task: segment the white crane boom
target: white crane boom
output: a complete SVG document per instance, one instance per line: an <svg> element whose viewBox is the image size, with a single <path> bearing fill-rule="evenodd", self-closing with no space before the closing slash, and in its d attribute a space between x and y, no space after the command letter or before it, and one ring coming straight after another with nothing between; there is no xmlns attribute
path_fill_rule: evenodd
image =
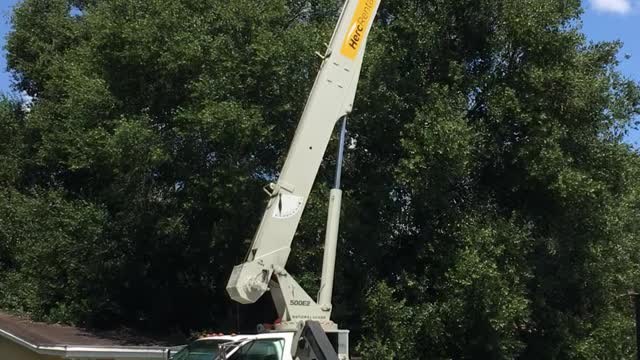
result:
<svg viewBox="0 0 640 360"><path fill-rule="evenodd" d="M226 290L235 301L245 304L255 303L267 290L271 292L281 321L277 329L296 329L301 322L308 320L318 321L326 329L336 329L335 324L330 320L331 310L331 294L334 274L335 250L341 193L339 189L332 190L323 268L323 277L318 304L304 291L284 268L290 253L291 244L336 122L351 112L360 74L366 42L381 0L347 0L325 54L321 54L323 62L312 89L278 180L264 188L270 198L245 262L233 268Z"/></svg>

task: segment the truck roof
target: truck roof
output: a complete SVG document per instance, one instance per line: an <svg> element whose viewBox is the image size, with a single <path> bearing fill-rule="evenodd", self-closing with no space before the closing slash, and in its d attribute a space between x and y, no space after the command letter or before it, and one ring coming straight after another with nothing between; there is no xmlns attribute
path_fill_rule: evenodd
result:
<svg viewBox="0 0 640 360"><path fill-rule="evenodd" d="M208 340L215 340L234 341L238 341L250 338L261 339L266 338L270 338L281 337L287 339L293 338L294 332L288 331L280 331L276 332L268 332L256 334L243 334L221 335L212 335L204 336L195 341Z"/></svg>

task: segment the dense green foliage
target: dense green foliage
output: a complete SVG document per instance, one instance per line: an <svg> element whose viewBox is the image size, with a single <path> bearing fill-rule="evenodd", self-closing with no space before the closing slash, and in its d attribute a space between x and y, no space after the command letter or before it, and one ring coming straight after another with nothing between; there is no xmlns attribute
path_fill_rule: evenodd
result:
<svg viewBox="0 0 640 360"><path fill-rule="evenodd" d="M615 71L620 43L588 43L580 30L581 3L577 0L385 0L371 37L349 135L354 146L346 155L344 207L335 301L335 320L352 330L358 350L368 359L430 359L467 358L578 359L631 358L633 351L631 308L620 294L640 286L640 156L621 140L640 111L640 87ZM178 329L251 327L255 321L274 319L269 302L243 308L229 302L223 290L232 267L242 259L265 204L260 188L278 172L320 61L313 54L331 34L341 1L268 0L23 0L12 15L14 30L8 38L8 61L18 88L34 98L28 107L5 98L0 103L0 307L47 320L106 327L123 325L163 332ZM334 153L332 144L298 233L289 268L312 294L317 289L324 221Z"/></svg>

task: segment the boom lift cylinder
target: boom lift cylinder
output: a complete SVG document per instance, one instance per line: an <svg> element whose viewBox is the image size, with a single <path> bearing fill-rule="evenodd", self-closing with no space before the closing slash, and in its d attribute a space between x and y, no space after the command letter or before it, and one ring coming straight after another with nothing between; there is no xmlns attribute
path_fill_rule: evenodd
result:
<svg viewBox="0 0 640 360"><path fill-rule="evenodd" d="M335 187L331 189L328 210L327 222L321 281L317 302L324 309L332 309L332 296L334 279L338 237L342 195L341 187L341 178L346 130L347 118L344 116L341 128L336 168Z"/></svg>

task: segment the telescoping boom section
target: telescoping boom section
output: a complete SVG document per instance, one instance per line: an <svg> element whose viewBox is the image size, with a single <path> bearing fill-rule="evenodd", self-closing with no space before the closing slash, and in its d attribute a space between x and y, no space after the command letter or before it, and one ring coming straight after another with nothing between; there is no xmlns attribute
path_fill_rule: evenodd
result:
<svg viewBox="0 0 640 360"><path fill-rule="evenodd" d="M234 300L243 304L255 303L265 292L270 291L281 320L276 326L280 330L296 329L300 324L308 320L318 321L326 330L336 329L335 324L330 320L331 310L330 295L333 278L333 265L335 261L335 251L324 262L332 267L328 270L324 269L321 287L322 300L317 302L305 292L285 269L290 252L291 244L309 195L336 123L352 111L367 39L381 0L347 0L341 14L326 52L322 55L323 61L307 102L278 180L265 187L269 201L244 263L234 267L227 286L227 291ZM339 189L331 193L338 197ZM324 284L329 284L328 292Z"/></svg>

